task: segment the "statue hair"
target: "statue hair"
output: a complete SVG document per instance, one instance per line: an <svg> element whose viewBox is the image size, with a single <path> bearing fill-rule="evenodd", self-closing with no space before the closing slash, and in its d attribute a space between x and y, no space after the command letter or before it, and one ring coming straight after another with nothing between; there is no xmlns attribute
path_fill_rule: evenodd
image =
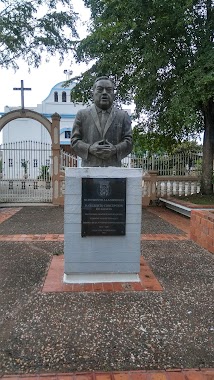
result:
<svg viewBox="0 0 214 380"><path fill-rule="evenodd" d="M115 85L112 79L107 76L103 76L96 78L96 79L93 86L93 91L95 89L96 85L97 82L101 80L109 80L112 84L114 89L115 87Z"/></svg>

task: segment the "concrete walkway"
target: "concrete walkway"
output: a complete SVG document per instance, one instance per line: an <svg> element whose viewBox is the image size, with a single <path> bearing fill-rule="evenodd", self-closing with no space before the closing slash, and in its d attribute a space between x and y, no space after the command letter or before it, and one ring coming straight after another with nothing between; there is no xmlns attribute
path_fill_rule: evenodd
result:
<svg viewBox="0 0 214 380"><path fill-rule="evenodd" d="M96 288L84 284L78 288L62 285L63 259L63 209L59 207L31 207L0 208L0 211L0 298L0 376L4 379L36 379L58 380L214 380L214 365L213 268L213 255L189 240L189 219L161 207L152 207L143 210L142 229L142 284L141 288L125 283L118 287L114 284L110 284L106 287L101 284Z"/></svg>

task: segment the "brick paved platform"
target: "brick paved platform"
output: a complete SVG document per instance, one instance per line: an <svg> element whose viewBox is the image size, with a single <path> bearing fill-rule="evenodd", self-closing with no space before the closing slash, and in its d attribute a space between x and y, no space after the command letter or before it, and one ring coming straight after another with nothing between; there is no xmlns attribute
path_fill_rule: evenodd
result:
<svg viewBox="0 0 214 380"><path fill-rule="evenodd" d="M0 241L12 241L16 242L20 241L20 242L39 241L64 241L64 234L17 234L13 235L0 235Z"/></svg>
<svg viewBox="0 0 214 380"><path fill-rule="evenodd" d="M0 241L12 241L16 242L21 241L21 242L36 241L64 241L64 234L17 234L13 235L0 235ZM188 236L183 235L167 234L143 234L145 235L141 235L141 240L188 240Z"/></svg>
<svg viewBox="0 0 214 380"><path fill-rule="evenodd" d="M51 373L47 374L29 375L16 375L4 376L0 378L3 380L67 380L214 380L214 369L201 369L203 370L191 369L184 370L178 369L172 369L165 371L135 371L113 372L100 372L78 373L63 373L59 374Z"/></svg>
<svg viewBox="0 0 214 380"><path fill-rule="evenodd" d="M188 240L188 238L187 236L171 234L144 234L146 235L141 235L141 240L180 240L180 241L184 240Z"/></svg>
<svg viewBox="0 0 214 380"><path fill-rule="evenodd" d="M142 256L140 269L141 268L139 276L140 278L140 282L132 282L120 283L116 282L89 284L63 284L63 278L64 260L63 256L54 256L51 263L44 285L42 288L42 292L107 292L113 292L136 291L159 291L164 290L154 275L146 262Z"/></svg>

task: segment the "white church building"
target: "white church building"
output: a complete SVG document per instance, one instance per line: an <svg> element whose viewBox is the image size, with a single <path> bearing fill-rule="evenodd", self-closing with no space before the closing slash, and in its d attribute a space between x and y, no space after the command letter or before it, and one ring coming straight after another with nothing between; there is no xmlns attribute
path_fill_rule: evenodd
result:
<svg viewBox="0 0 214 380"><path fill-rule="evenodd" d="M25 107L43 115L51 121L51 117L55 112L59 114L61 118L60 121L60 143L61 147L70 145L70 135L75 117L78 110L85 107L81 104L75 104L71 99L71 90L75 87L75 83L71 83L67 88L63 87L64 82L59 82L51 90L48 96L41 103L34 107ZM24 119L17 119L10 122L3 128L2 139L3 144L24 141L33 141L47 143L51 143L50 135L45 128L36 121L32 119L22 118ZM18 109L19 107L5 106L4 113L6 113Z"/></svg>
<svg viewBox="0 0 214 380"><path fill-rule="evenodd" d="M1 178L5 180L17 180L21 178L36 179L40 176L42 171L47 175L47 170L51 173L51 139L49 133L45 127L37 121L29 118L21 118L13 120L6 124L2 131L2 141L1 150L2 161ZM51 121L51 116L55 113L60 114L60 145L62 150L66 152L70 152L70 137L74 120L78 110L85 107L82 103L75 104L71 99L71 91L76 86L74 82L64 88L64 82L59 82L51 90L48 96L41 103L34 107L25 107L31 110L39 113ZM19 107L5 106L4 110L4 114L21 108Z"/></svg>

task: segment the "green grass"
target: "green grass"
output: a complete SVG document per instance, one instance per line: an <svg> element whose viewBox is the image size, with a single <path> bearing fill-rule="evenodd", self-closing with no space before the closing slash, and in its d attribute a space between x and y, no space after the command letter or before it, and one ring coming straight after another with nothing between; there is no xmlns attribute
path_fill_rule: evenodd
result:
<svg viewBox="0 0 214 380"><path fill-rule="evenodd" d="M199 193L197 194L193 194L188 196L184 196L176 197L177 199L182 200L193 203L194 204L210 205L214 206L214 194L208 195L203 195Z"/></svg>

